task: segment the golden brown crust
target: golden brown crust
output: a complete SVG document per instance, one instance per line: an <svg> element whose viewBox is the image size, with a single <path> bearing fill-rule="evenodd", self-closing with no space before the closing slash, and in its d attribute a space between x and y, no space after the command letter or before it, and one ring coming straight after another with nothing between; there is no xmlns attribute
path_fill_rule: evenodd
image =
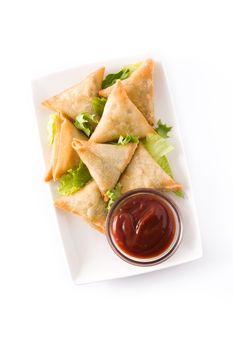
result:
<svg viewBox="0 0 233 350"><path fill-rule="evenodd" d="M84 80L77 84L48 99L42 102L42 105L47 108L55 111L60 112L72 119L73 119L80 113L85 111L86 112L93 113L92 102L92 97L97 96L102 84L103 76L105 68L102 67L87 76Z"/></svg>
<svg viewBox="0 0 233 350"><path fill-rule="evenodd" d="M154 112L153 96L154 86L154 61L151 59L147 59L141 66L134 71L130 77L122 81L122 83L129 97L141 112L150 124L152 125L155 123ZM99 92L99 96L108 97L113 89L114 85L113 85Z"/></svg>
<svg viewBox="0 0 233 350"><path fill-rule="evenodd" d="M137 143L130 143L126 145L99 144L91 142L74 139L72 143L73 147L77 152L81 159L85 164L88 168L92 177L95 181L99 188L103 196L104 196L107 190L114 188L121 174L129 163L137 147Z"/></svg>
<svg viewBox="0 0 233 350"><path fill-rule="evenodd" d="M44 181L47 182L48 182L53 179L53 171L52 166L51 164L44 178Z"/></svg>
<svg viewBox="0 0 233 350"><path fill-rule="evenodd" d="M53 179L53 170L55 167L57 162L60 144L60 136L62 121L61 115L60 113L56 116L55 125L55 129L56 131L54 137L54 141L52 147L52 151L50 159L50 166L46 176L45 177L45 181L49 181Z"/></svg>
<svg viewBox="0 0 233 350"><path fill-rule="evenodd" d="M60 112L56 118L56 131L53 146L52 144L51 165L47 174L44 181L49 181L53 178L54 182L55 181L64 174L70 169L78 165L80 159L78 155L75 151L72 146L72 141L74 137L81 140L85 140L88 138L80 131L66 118Z"/></svg>
<svg viewBox="0 0 233 350"><path fill-rule="evenodd" d="M98 188L95 182L91 180L91 182L87 184L84 188L70 196L62 196L58 198L54 201L55 207L66 210L81 216L99 228L100 230L104 231L105 227L105 222L107 214L106 210L106 206L102 198Z"/></svg>
<svg viewBox="0 0 233 350"><path fill-rule="evenodd" d="M147 121L142 114L129 98L123 86L122 82L118 80L113 89L106 103L103 114L100 121L90 139L90 141L101 143L116 140L121 136L134 135L140 138L144 137L148 134L154 132L154 129L149 125Z"/></svg>
<svg viewBox="0 0 233 350"><path fill-rule="evenodd" d="M60 140L58 156L57 161L53 168L53 175L54 181L64 174L70 169L78 165L80 160L79 156L77 154L74 150L72 146L72 141L74 137L81 140L87 140L86 136L80 131L67 119L63 116L61 116L62 120L60 135Z"/></svg>
<svg viewBox="0 0 233 350"><path fill-rule="evenodd" d="M150 155L143 145L140 143L130 163L121 177L119 181L122 187L122 193L132 190L136 188L152 188L161 190L166 191L177 191L182 189L182 186L174 181L155 161Z"/></svg>

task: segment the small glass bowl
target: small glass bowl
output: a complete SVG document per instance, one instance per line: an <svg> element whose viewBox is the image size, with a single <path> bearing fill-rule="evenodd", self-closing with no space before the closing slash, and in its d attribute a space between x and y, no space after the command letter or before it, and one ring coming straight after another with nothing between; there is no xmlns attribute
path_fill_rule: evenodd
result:
<svg viewBox="0 0 233 350"><path fill-rule="evenodd" d="M151 189L145 188L141 188L127 192L118 199L113 205L111 209L108 214L106 222L106 233L107 239L112 249L120 258L129 263L134 265L143 266L150 266L158 264L166 260L173 255L179 246L181 242L183 231L183 226L179 210L176 205L172 200L162 193L158 191ZM152 194L157 197L168 205L172 212L174 216L176 228L175 234L173 240L167 249L159 255L154 256L149 258L141 258L133 256L128 254L119 247L114 238L112 231L112 222L116 211L128 198L139 194Z"/></svg>

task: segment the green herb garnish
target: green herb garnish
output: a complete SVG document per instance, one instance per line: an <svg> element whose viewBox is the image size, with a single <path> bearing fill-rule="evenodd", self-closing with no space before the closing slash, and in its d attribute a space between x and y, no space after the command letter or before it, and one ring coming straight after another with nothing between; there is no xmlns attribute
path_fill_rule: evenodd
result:
<svg viewBox="0 0 233 350"><path fill-rule="evenodd" d="M168 133L171 131L172 127L168 126L167 125L162 123L160 119L157 124L157 127L155 129L156 131L160 136L164 138L168 138L169 137Z"/></svg>
<svg viewBox="0 0 233 350"><path fill-rule="evenodd" d="M81 161L80 160L79 166L76 168L68 170L67 173L62 176L59 180L60 185L58 188L58 192L63 195L70 195L76 192L86 185L86 183L90 181L91 180L91 176L88 169L85 164Z"/></svg>
<svg viewBox="0 0 233 350"><path fill-rule="evenodd" d="M137 143L139 142L139 138L138 137L134 135L130 135L124 136L121 135L118 140L117 144L124 145L125 145L131 142L133 143Z"/></svg>
<svg viewBox="0 0 233 350"><path fill-rule="evenodd" d="M92 104L94 111L97 115L102 116L103 112L107 99L103 97L93 97L92 102Z"/></svg>
<svg viewBox="0 0 233 350"><path fill-rule="evenodd" d="M108 212L111 208L114 202L120 197L122 193L121 192L121 185L119 182L113 189L109 190L106 192L106 196L109 198L107 206L107 207Z"/></svg>
<svg viewBox="0 0 233 350"><path fill-rule="evenodd" d="M81 112L76 118L74 123L75 127L82 131L89 137L93 132L99 121L95 114L91 114L87 112Z"/></svg>
<svg viewBox="0 0 233 350"><path fill-rule="evenodd" d="M123 80L128 78L142 63L143 62L139 62L139 63L127 65L121 68L121 70L116 73L108 74L105 78L102 83L102 89L104 89L108 87L113 85L118 79Z"/></svg>

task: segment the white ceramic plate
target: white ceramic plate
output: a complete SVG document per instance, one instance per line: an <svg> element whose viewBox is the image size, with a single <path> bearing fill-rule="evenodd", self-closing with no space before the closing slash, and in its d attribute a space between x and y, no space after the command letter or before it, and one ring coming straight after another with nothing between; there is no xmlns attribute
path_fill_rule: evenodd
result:
<svg viewBox="0 0 233 350"><path fill-rule="evenodd" d="M183 239L179 248L175 254L169 259L161 264L150 267L139 267L130 265L123 261L113 252L109 246L105 235L99 233L93 229L78 216L58 209L55 209L72 277L75 283L79 284L122 277L130 276L157 270L184 263L194 260L202 256L201 242L191 185L185 157L180 136L178 125L171 99L171 95L168 86L164 67L161 61L153 57L156 62L155 75L155 111L157 120L160 118L168 124L173 126L170 141L174 146L174 151L169 154L169 158L176 180L184 185L185 195L185 199L179 198L172 194L171 195L173 199L179 207L182 215L184 228ZM146 57L131 57L93 64L70 69L52 74L33 81L32 84L35 108L43 153L46 165L48 165L50 156L51 149L48 143L46 130L48 118L50 112L41 106L41 101L59 92L83 79L86 75L100 66L105 65L107 73L116 71L123 65L143 60ZM53 199L58 195L56 189L57 185L51 182L50 186Z"/></svg>

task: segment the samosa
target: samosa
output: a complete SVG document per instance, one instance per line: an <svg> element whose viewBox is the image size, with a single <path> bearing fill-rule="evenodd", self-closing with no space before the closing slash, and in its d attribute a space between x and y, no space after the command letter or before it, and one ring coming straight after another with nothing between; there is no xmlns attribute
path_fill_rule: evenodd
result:
<svg viewBox="0 0 233 350"><path fill-rule="evenodd" d="M95 182L96 181L92 181L83 188L74 194L67 196L62 196L56 199L54 203L57 208L60 208L81 216L92 225L100 231L104 233L106 216L107 214L106 209L106 205L102 198L99 190Z"/></svg>
<svg viewBox="0 0 233 350"><path fill-rule="evenodd" d="M93 97L98 95L99 90L100 90L103 78L105 68L102 67L90 74L83 80L77 84L54 96L42 102L42 105L54 111L61 112L73 120L79 114L83 112L94 113L93 109L92 102Z"/></svg>
<svg viewBox="0 0 233 350"><path fill-rule="evenodd" d="M182 189L182 186L174 181L159 165L151 156L142 144L140 143L130 163L121 177L119 181L122 187L121 188L122 193L138 188L152 188L165 191L177 191Z"/></svg>
<svg viewBox="0 0 233 350"><path fill-rule="evenodd" d="M101 144L74 139L72 143L73 147L77 152L79 156L83 162L87 167L92 177L95 181L99 188L101 193L104 195L108 190L113 188L116 184L120 176L126 167L129 163L137 147L137 143L129 143L125 145Z"/></svg>
<svg viewBox="0 0 233 350"><path fill-rule="evenodd" d="M150 124L154 125L155 122L154 117L154 105L153 101L154 79L154 62L152 59L148 59L143 62L141 66L140 66L131 74L129 78L121 81L129 97L141 112ZM99 94L104 97L108 97L114 87L114 85L100 91Z"/></svg>
<svg viewBox="0 0 233 350"><path fill-rule="evenodd" d="M55 181L64 174L70 169L78 165L80 160L79 156L75 151L72 146L72 142L73 138L82 140L86 140L87 138L84 134L75 127L72 122L71 122L60 113L56 115L55 126L55 132L54 141L52 147L52 152L50 164L50 167L45 177L45 181L49 181L52 179Z"/></svg>
<svg viewBox="0 0 233 350"><path fill-rule="evenodd" d="M109 96L105 106L104 111L99 123L96 128L90 139L91 141L99 143L103 143L116 140L121 136L134 135L140 138L144 138L147 134L155 132L151 125L149 125L147 121L142 114L129 98L123 86L123 84L119 79L114 86L110 95Z"/></svg>

